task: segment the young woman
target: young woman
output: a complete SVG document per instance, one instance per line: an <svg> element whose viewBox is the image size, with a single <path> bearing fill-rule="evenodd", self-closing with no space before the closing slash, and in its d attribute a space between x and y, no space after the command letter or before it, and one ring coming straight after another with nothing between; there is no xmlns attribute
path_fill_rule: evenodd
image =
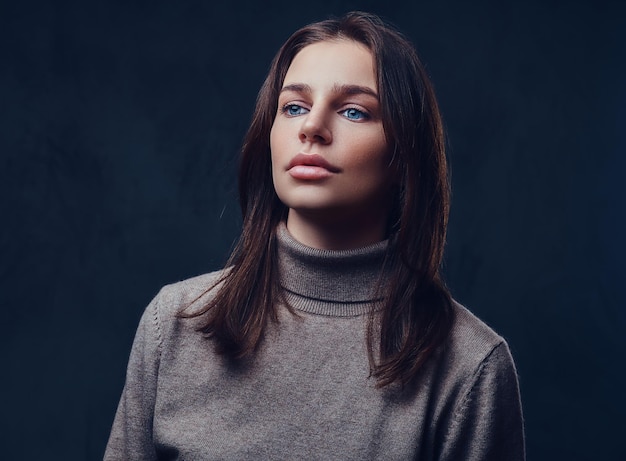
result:
<svg viewBox="0 0 626 461"><path fill-rule="evenodd" d="M324 21L301 28L280 48L261 91L242 151L239 182L244 223L241 238L225 270L164 287L142 316L131 354L125 385L104 459L313 459L524 460L523 427L516 372L506 342L464 308L452 300L439 273L445 238L449 201L443 130L437 106L428 78L409 41L374 15L352 12L341 19Z"/></svg>

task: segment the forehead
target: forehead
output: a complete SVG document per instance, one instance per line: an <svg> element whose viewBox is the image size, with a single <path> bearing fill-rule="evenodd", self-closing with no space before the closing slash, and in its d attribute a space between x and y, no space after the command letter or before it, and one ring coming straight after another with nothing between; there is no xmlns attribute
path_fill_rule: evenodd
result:
<svg viewBox="0 0 626 461"><path fill-rule="evenodd" d="M297 83L305 83L311 86L325 87L335 85L356 85L368 87L375 91L377 87L373 55L369 49L360 43L351 40L341 39L340 40L322 41L308 45L298 52L292 61L289 67L282 86Z"/></svg>

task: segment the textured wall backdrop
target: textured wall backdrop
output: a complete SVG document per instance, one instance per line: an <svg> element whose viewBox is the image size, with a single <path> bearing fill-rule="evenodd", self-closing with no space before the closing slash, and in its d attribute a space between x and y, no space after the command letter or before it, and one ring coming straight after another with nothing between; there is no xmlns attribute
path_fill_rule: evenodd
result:
<svg viewBox="0 0 626 461"><path fill-rule="evenodd" d="M240 220L236 200L236 155L259 88L274 52L292 31L308 22L356 8L376 12L397 25L415 42L435 83L448 129L454 195L445 272L454 295L508 339L518 366L526 419L529 460L577 460L616 459L623 450L626 377L626 243L626 8L618 1L414 1L223 2L197 1L0 1L0 449L2 459L100 460L121 390L130 346L140 313L161 285L221 267L237 234Z"/></svg>

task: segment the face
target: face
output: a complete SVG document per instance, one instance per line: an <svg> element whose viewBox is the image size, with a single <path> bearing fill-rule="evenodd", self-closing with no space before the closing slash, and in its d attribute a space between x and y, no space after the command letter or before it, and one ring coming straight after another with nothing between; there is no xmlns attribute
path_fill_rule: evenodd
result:
<svg viewBox="0 0 626 461"><path fill-rule="evenodd" d="M289 209L288 222L295 215L331 220L349 220L354 223L367 221L386 222L391 184L390 159L382 123L373 56L365 46L351 40L322 41L306 46L294 58L285 77L278 101L278 111L270 135L270 143L274 186L279 198Z"/></svg>

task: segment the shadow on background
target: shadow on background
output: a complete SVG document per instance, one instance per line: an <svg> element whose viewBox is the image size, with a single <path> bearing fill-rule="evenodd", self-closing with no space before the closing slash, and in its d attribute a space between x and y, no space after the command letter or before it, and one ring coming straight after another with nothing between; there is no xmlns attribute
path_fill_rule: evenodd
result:
<svg viewBox="0 0 626 461"><path fill-rule="evenodd" d="M620 2L465 2L327 1L263 5L244 1L228 6L211 2L54 2L28 1L0 3L0 276L1 442L4 459L101 459L121 389L132 338L141 312L162 285L221 267L238 233L240 220L236 200L236 155L258 91L274 53L291 32L308 22L353 9L372 10L399 26L415 43L433 78L448 128L454 197L445 270L453 295L508 339L518 366L525 410L529 460L617 459L625 432L626 281L626 185L626 32L625 9Z"/></svg>

